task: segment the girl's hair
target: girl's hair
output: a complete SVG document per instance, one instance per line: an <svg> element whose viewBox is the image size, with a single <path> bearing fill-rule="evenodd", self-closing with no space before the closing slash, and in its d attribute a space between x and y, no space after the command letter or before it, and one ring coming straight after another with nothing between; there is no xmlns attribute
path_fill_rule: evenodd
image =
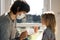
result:
<svg viewBox="0 0 60 40"><path fill-rule="evenodd" d="M51 29L54 34L55 32L55 28L56 24L55 15L51 13L45 14L47 13L43 14L42 15L42 21L43 19L46 25L48 29L49 27Z"/></svg>

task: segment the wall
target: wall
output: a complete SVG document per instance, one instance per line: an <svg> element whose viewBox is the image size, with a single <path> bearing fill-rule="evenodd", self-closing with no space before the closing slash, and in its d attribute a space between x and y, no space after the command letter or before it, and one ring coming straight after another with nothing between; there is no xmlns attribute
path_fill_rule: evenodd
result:
<svg viewBox="0 0 60 40"><path fill-rule="evenodd" d="M44 0L44 11L49 11L50 9L50 0Z"/></svg>
<svg viewBox="0 0 60 40"><path fill-rule="evenodd" d="M5 0L1 0L1 14L2 12L1 16L4 12L5 14Z"/></svg>
<svg viewBox="0 0 60 40"><path fill-rule="evenodd" d="M3 13L8 12L11 4L11 0L0 0L0 15L5 14Z"/></svg>
<svg viewBox="0 0 60 40"><path fill-rule="evenodd" d="M5 12L6 12L10 11L11 1L12 0L5 0Z"/></svg>
<svg viewBox="0 0 60 40"><path fill-rule="evenodd" d="M56 29L56 36L57 40L60 40L60 0L52 0L52 9L55 13L56 17L56 24L57 22Z"/></svg>

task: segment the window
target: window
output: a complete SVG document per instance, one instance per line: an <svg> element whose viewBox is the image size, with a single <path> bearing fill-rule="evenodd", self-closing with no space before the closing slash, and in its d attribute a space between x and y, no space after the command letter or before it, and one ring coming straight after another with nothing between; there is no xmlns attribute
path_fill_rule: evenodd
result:
<svg viewBox="0 0 60 40"><path fill-rule="evenodd" d="M44 2L44 0L26 0L26 1L30 6L30 12L27 14L37 15L41 15L43 10Z"/></svg>

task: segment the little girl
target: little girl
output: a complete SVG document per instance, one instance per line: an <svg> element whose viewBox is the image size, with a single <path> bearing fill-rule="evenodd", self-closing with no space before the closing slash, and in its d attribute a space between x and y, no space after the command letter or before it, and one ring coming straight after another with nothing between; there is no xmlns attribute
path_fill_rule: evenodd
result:
<svg viewBox="0 0 60 40"><path fill-rule="evenodd" d="M55 15L51 13L45 14L47 13L43 14L42 15L42 21L41 19L42 25L45 25L47 27L44 31L43 35L42 40L56 40L55 37L55 28L56 24Z"/></svg>

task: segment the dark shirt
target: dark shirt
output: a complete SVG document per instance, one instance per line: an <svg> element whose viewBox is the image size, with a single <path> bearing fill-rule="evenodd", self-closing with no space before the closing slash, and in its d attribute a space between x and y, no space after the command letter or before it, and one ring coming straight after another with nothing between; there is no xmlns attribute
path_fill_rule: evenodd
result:
<svg viewBox="0 0 60 40"><path fill-rule="evenodd" d="M43 35L42 40L55 40L55 34L48 28L44 31Z"/></svg>

